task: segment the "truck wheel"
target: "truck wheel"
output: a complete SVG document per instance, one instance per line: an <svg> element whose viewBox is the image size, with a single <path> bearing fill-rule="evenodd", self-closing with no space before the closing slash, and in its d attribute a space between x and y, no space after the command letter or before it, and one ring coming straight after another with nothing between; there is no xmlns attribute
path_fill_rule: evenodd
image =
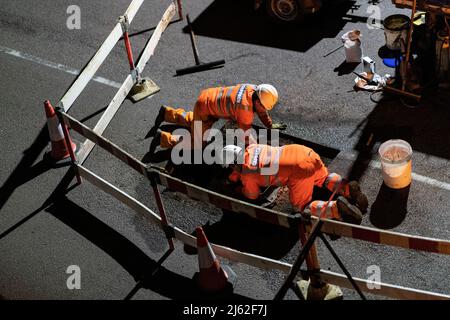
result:
<svg viewBox="0 0 450 320"><path fill-rule="evenodd" d="M301 4L301 0L266 0L266 9L270 17L279 22L288 23L293 23L298 22L302 19L303 15L303 9Z"/></svg>

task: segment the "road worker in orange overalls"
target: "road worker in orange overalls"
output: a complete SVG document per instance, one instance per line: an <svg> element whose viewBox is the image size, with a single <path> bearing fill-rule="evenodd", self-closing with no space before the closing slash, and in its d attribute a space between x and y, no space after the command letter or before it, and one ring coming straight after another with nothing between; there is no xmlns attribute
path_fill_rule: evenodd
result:
<svg viewBox="0 0 450 320"><path fill-rule="evenodd" d="M202 91L198 98L193 111L186 111L181 108L176 109L166 106L162 106L156 119L155 124L150 134L155 136L152 142L150 149L151 154L155 150L158 144L163 148L173 148L180 140L180 136L175 136L168 132L161 131L157 129L163 121L176 124L191 129L191 134L194 136L194 121L201 121L201 128L200 132L195 132L197 136L193 138L202 143L204 133L220 118L234 120L244 132L252 127L255 112L264 125L270 129L277 129L282 130L286 129L286 125L281 123L273 123L268 111L272 109L278 100L278 92L272 85L266 84L257 85L247 84L239 84L234 86L209 88Z"/></svg>
<svg viewBox="0 0 450 320"><path fill-rule="evenodd" d="M229 179L233 182L241 181L242 185L240 192L249 199L256 200L260 194L260 188L265 188L269 186L288 186L290 201L295 211L303 212L312 215L319 216L323 210L322 218L334 219L357 224L361 224L362 212L366 212L368 205L367 197L362 193L358 182L354 181L348 183L339 175L335 173L329 173L319 156L312 149L302 145L294 144L279 147L257 144L251 144L244 150L238 146L230 145L224 147L221 161L224 166L233 165L234 170ZM330 201L325 209L326 201L312 201L314 186L324 187L333 192L337 188L339 188L337 201Z"/></svg>

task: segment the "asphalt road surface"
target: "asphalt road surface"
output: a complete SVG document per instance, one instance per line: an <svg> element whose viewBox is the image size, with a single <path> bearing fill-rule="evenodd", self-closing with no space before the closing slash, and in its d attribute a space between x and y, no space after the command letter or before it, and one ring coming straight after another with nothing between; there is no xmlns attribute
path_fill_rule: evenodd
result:
<svg viewBox="0 0 450 320"><path fill-rule="evenodd" d="M332 2L318 14L309 18L300 26L284 27L272 24L262 12L253 12L250 1L183 1L185 13L189 13L195 27L201 57L205 62L226 59L225 67L175 78L175 69L194 65L189 36L185 31L185 22L172 23L165 32L144 73L162 88L158 94L137 104L125 101L104 134L108 138L140 159L146 155L151 139L145 139L161 104L192 108L200 90L207 87L240 83L270 83L276 86L280 95L279 105L272 113L274 119L288 124L288 133L342 151L329 167L339 172L360 178L371 204L378 203L364 218L363 225L381 227L417 235L449 239L450 173L449 109L448 96L429 98L421 108L413 109L403 106L396 98L377 103L370 100L369 93L352 91L355 76L343 66L344 54L342 50L323 57L341 44L340 36L348 30L361 29L364 54L376 61L379 74L394 72L382 64L377 52L384 43L383 29L367 27L368 0ZM101 1L3 1L0 6L0 89L2 115L0 119L0 191L0 296L6 299L122 299L129 295L133 299L188 299L199 295L192 278L198 267L196 255L186 255L179 244L157 273L151 276L152 267L168 248L164 235L126 207L87 182L73 188L64 196L52 196L67 176L68 167L51 169L43 159L49 142L42 102L47 99L56 104L81 70L113 28L116 20L127 8L129 0ZM165 190L163 196L170 221L190 234L196 226L209 224L206 234L218 243L235 245L236 249L293 262L299 249L295 235L256 222L225 216L220 210ZM450 294L449 257L388 247L349 239L342 239L331 243L354 277L369 278L368 266L380 266L382 282ZM372 133L373 157L380 142L395 137L407 139L414 149L413 169L417 176L404 198L404 216L380 217L381 171L356 160ZM69 111L71 115L92 128L129 71L123 43L119 43L91 82ZM86 163L87 167L156 211L156 206L148 182L101 149L95 148ZM277 271L265 271L242 264L222 261L232 267L238 276L234 294L236 298L271 299L282 283L285 274ZM156 25L170 1L146 0L132 25L131 33L148 29ZM67 29L67 7L75 3L81 10L81 30ZM81 269L81 290L67 289L67 268L73 264ZM339 267L320 243L318 248L322 269L340 272ZM152 32L145 32L132 37L133 53L138 56ZM397 12L409 14L408 10L397 9L387 0L378 4L382 18ZM344 290L346 299L358 299L354 291ZM142 286L135 287L141 279L147 279ZM297 299L290 291L286 299ZM383 297L369 295L375 300Z"/></svg>

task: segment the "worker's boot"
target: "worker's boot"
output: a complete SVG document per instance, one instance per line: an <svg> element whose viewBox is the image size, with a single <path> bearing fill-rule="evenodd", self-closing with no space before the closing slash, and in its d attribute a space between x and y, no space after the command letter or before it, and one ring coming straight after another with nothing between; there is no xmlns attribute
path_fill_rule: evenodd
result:
<svg viewBox="0 0 450 320"><path fill-rule="evenodd" d="M155 120L154 125L147 136L150 137L155 136L159 127L161 124L165 119L166 106L162 105Z"/></svg>
<svg viewBox="0 0 450 320"><path fill-rule="evenodd" d="M360 225L362 220L362 214L360 210L355 206L349 203L349 202L345 197L341 196L337 198L337 205L338 211L343 221L348 223Z"/></svg>
<svg viewBox="0 0 450 320"><path fill-rule="evenodd" d="M358 182L356 181L352 181L348 183L348 186L350 195L350 199L352 203L356 205L360 210L362 214L366 214L368 207L368 200L365 194L361 192L361 188Z"/></svg>
<svg viewBox="0 0 450 320"><path fill-rule="evenodd" d="M155 134L150 145L149 149L149 153L150 155L154 155L157 147L160 145L161 141L161 132L163 132L159 129L157 129Z"/></svg>

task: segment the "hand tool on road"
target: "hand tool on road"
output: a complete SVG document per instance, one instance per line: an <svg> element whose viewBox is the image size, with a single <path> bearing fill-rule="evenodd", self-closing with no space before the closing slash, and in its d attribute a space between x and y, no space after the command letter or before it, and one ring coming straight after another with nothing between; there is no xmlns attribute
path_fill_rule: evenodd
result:
<svg viewBox="0 0 450 320"><path fill-rule="evenodd" d="M225 60L219 60L207 63L202 63L200 60L194 32L190 21L189 15L186 15L186 19L187 21L190 34L190 37L194 55L196 65L194 66L176 70L176 75L181 75L207 70L216 67L221 66L225 64Z"/></svg>
<svg viewBox="0 0 450 320"><path fill-rule="evenodd" d="M323 57L326 57L334 53L344 47L344 44L341 45L333 50L324 55Z"/></svg>
<svg viewBox="0 0 450 320"><path fill-rule="evenodd" d="M412 98L420 102L421 96L404 90L398 89L387 85L383 87L383 89L384 91L389 92L395 94L402 95L407 97ZM371 80L358 73L353 71L353 73L359 77L360 78L368 82L368 84Z"/></svg>

